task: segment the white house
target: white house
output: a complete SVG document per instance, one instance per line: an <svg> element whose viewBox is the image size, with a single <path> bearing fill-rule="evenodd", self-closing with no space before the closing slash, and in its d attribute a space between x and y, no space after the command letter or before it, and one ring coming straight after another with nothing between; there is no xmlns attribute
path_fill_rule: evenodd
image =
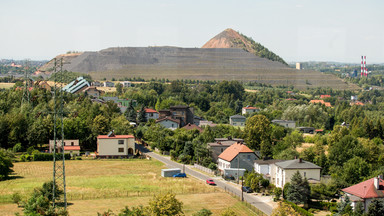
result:
<svg viewBox="0 0 384 216"><path fill-rule="evenodd" d="M124 87L131 87L131 82L129 81L124 81L119 83Z"/></svg>
<svg viewBox="0 0 384 216"><path fill-rule="evenodd" d="M295 159L293 160L289 160L280 162L276 162L274 165L276 166L275 171L275 182L274 182L277 188L278 187L283 188L285 184L291 182L291 178L298 170L302 177L312 181L313 182L319 182L320 180L320 175L321 167L318 166L310 162L302 160L303 159Z"/></svg>
<svg viewBox="0 0 384 216"><path fill-rule="evenodd" d="M165 127L166 128L173 130L177 129L178 127L179 129L180 124L180 120L171 118L172 117L167 116L165 117L157 120L156 123L158 123Z"/></svg>
<svg viewBox="0 0 384 216"><path fill-rule="evenodd" d="M64 153L69 153L72 155L70 156L76 155L80 155L80 149L79 140L64 140ZM56 140L56 152L58 153L62 152L62 140ZM54 147L54 140L49 140L49 152L52 153L53 153Z"/></svg>
<svg viewBox="0 0 384 216"><path fill-rule="evenodd" d="M378 176L352 186L342 189L342 190L349 198L351 202L351 204L353 208L354 209L358 202L362 202L365 212L367 212L370 204L373 199L378 199L382 201L384 201L384 181L382 176Z"/></svg>
<svg viewBox="0 0 384 216"><path fill-rule="evenodd" d="M132 156L135 154L135 137L132 135L115 135L113 131L112 131L107 135L99 135L97 138L97 157L104 158L120 158L120 157L124 158Z"/></svg>
<svg viewBox="0 0 384 216"><path fill-rule="evenodd" d="M275 182L276 176L276 168L275 163L285 161L283 160L255 160L254 165L254 169L256 173L263 174L264 178L269 180L271 182Z"/></svg>
<svg viewBox="0 0 384 216"><path fill-rule="evenodd" d="M256 107L252 107L246 106L248 107L243 107L242 110L242 115L251 114L256 113L254 112L259 112L260 110L260 108Z"/></svg>
<svg viewBox="0 0 384 216"><path fill-rule="evenodd" d="M287 120L275 120L277 119L271 121L271 122L278 125L288 128L294 128L292 129L296 128L296 124L295 121Z"/></svg>
<svg viewBox="0 0 384 216"><path fill-rule="evenodd" d="M223 174L224 170L224 169L233 168L242 168L251 171L255 168L253 168L254 160L258 159L254 151L253 151L244 144L240 143L235 143L223 151L218 157L218 168Z"/></svg>
<svg viewBox="0 0 384 216"><path fill-rule="evenodd" d="M230 125L235 126L245 126L246 118L246 117L239 115L232 115L234 116L230 116Z"/></svg>

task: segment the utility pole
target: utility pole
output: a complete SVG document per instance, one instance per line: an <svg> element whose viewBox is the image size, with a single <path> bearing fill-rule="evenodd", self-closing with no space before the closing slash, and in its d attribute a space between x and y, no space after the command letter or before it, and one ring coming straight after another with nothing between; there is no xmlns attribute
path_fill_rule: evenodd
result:
<svg viewBox="0 0 384 216"><path fill-rule="evenodd" d="M23 93L22 104L28 103L29 105L30 101L30 95L29 88L33 86L30 86L30 82L31 80L28 74L29 64L29 60L27 60L25 61L24 70L24 80L25 82L24 89Z"/></svg>
<svg viewBox="0 0 384 216"><path fill-rule="evenodd" d="M63 64L63 60L62 58L59 60L55 58L54 61L54 90L53 94L54 102L54 132L53 165L53 198L52 202L53 204L53 208L56 208L56 199L60 195L56 194L56 189L63 191L64 197L63 202L63 206L65 210L67 206L66 192L65 171L64 143L63 115L63 104L64 104L62 87L63 83L63 75L62 70ZM61 143L60 145L57 144L58 136L58 131L57 127L59 123L61 127L60 135ZM56 159L56 151L60 153ZM59 80L59 85L58 82L57 75L60 75ZM59 99L56 97L59 96Z"/></svg>

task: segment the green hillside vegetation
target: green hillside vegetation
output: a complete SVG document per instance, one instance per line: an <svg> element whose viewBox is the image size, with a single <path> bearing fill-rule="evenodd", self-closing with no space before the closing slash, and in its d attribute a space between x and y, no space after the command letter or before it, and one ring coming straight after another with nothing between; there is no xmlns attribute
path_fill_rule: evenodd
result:
<svg viewBox="0 0 384 216"><path fill-rule="evenodd" d="M253 53L258 56L264 58L268 59L272 61L275 61L283 63L283 64L288 66L288 65L282 58L265 47L259 43L255 42L251 37L247 37L247 36L240 33L238 33L242 36L252 45L252 49L255 51ZM245 49L245 44L240 40L233 41L238 44L242 44L244 47Z"/></svg>

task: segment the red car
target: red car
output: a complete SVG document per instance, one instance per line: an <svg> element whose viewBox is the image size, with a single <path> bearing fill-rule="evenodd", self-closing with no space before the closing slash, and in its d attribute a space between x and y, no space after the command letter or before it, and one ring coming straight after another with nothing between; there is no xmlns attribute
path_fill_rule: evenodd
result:
<svg viewBox="0 0 384 216"><path fill-rule="evenodd" d="M217 184L213 181L215 180L209 179L207 179L206 182L207 184L211 185L215 185Z"/></svg>

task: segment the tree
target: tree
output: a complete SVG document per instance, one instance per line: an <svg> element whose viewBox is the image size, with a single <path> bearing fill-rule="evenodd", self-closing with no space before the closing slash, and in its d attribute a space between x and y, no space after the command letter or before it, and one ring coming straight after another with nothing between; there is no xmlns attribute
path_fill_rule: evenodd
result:
<svg viewBox="0 0 384 216"><path fill-rule="evenodd" d="M334 215L338 216L351 215L352 213L352 209L351 202L348 196L346 194L341 201L341 202L338 203L337 212L338 213Z"/></svg>
<svg viewBox="0 0 384 216"><path fill-rule="evenodd" d="M364 178L369 176L371 173L371 166L363 159L359 157L354 157L346 162L345 164L344 162L343 168L341 171L341 173L337 173L338 176L344 181L351 185L354 184L358 183L364 180Z"/></svg>
<svg viewBox="0 0 384 216"><path fill-rule="evenodd" d="M129 103L129 104L124 114L128 121L132 122L136 122L136 119L137 113L133 106L133 102L132 99Z"/></svg>
<svg viewBox="0 0 384 216"><path fill-rule="evenodd" d="M12 168L13 166L12 160L9 156L9 155L5 149L0 149L0 180L3 180L8 178L9 174L13 172Z"/></svg>
<svg viewBox="0 0 384 216"><path fill-rule="evenodd" d="M309 199L310 195L310 189L309 184L306 178L304 180L302 177L299 172L298 170L292 177L290 186L287 192L287 200L296 203L307 203Z"/></svg>
<svg viewBox="0 0 384 216"><path fill-rule="evenodd" d="M373 199L368 208L368 214L366 215L371 216L379 216L384 215L384 202L380 200L376 199Z"/></svg>
<svg viewBox="0 0 384 216"><path fill-rule="evenodd" d="M278 207L273 209L272 214L271 216L286 216L297 215L297 212L288 204L284 202L280 202L279 206Z"/></svg>
<svg viewBox="0 0 384 216"><path fill-rule="evenodd" d="M168 194L155 196L154 197L149 203L148 210L151 216L152 215L156 216L175 215L183 215L183 203L175 198L175 194L170 193L166 193Z"/></svg>
<svg viewBox="0 0 384 216"><path fill-rule="evenodd" d="M122 94L123 86L121 83L117 83L115 86L117 95L121 95Z"/></svg>
<svg viewBox="0 0 384 216"><path fill-rule="evenodd" d="M235 212L231 209L227 208L229 209L224 210L220 215L221 216L236 216L237 215L236 212Z"/></svg>
<svg viewBox="0 0 384 216"><path fill-rule="evenodd" d="M249 147L253 149L259 149L262 142L268 142L270 143L271 132L271 128L270 121L263 115L256 115L249 118L246 123L245 132L246 138L245 140Z"/></svg>
<svg viewBox="0 0 384 216"><path fill-rule="evenodd" d="M137 119L139 123L143 123L147 121L146 116L145 109L143 105L139 111L137 118Z"/></svg>

